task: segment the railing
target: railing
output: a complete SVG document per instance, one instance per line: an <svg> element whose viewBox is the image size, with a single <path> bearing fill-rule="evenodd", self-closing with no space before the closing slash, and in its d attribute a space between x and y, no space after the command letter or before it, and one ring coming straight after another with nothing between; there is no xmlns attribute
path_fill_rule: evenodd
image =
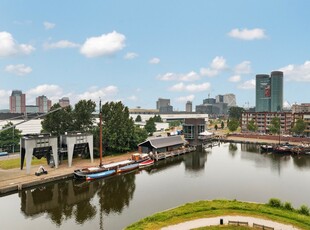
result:
<svg viewBox="0 0 310 230"><path fill-rule="evenodd" d="M154 154L154 159L157 161L161 159L165 159L166 158L175 156L183 154L197 150L196 149L196 147L186 147L188 148L184 148L170 151L167 152L157 153Z"/></svg>
<svg viewBox="0 0 310 230"><path fill-rule="evenodd" d="M253 223L253 228L256 228L266 230L274 230L274 228L266 226Z"/></svg>
<svg viewBox="0 0 310 230"><path fill-rule="evenodd" d="M248 222L234 221L228 221L228 225L244 226L248 226Z"/></svg>

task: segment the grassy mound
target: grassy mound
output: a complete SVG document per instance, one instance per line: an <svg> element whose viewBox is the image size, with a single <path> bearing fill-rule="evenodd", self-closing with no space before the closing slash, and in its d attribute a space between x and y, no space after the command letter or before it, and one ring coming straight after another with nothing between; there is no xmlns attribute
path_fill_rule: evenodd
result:
<svg viewBox="0 0 310 230"><path fill-rule="evenodd" d="M275 207L269 204L248 203L246 202L223 200L215 200L211 201L200 201L193 203L188 203L182 206L152 215L141 220L127 227L126 230L136 229L159 229L163 227L172 225L195 219L219 216L222 215L238 215L251 216L259 218L272 220L280 223L293 225L301 229L310 229L310 217L293 209L291 210L284 208L283 206ZM223 228L214 228L218 230ZM211 228L203 228L206 229L213 229Z"/></svg>

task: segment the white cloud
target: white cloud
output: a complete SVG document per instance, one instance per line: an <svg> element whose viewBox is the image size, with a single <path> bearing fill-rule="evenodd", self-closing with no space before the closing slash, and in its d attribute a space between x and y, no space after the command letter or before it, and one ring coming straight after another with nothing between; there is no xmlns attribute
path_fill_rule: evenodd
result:
<svg viewBox="0 0 310 230"><path fill-rule="evenodd" d="M182 102L193 101L195 97L196 96L192 94L190 95L176 98L175 101L180 102Z"/></svg>
<svg viewBox="0 0 310 230"><path fill-rule="evenodd" d="M245 90L250 89L255 89L255 87L256 83L254 79L250 80L244 82L237 87L240 89L247 89Z"/></svg>
<svg viewBox="0 0 310 230"><path fill-rule="evenodd" d="M46 49L50 49L63 48L75 48L80 46L79 44L71 42L67 40L60 40L60 41L53 43L46 43L42 46Z"/></svg>
<svg viewBox="0 0 310 230"><path fill-rule="evenodd" d="M31 89L26 92L27 98L27 104L33 104L37 103L35 101L36 97L43 95L47 96L48 99L52 101L52 103L57 103L60 98L64 96L63 94L63 90L60 86L56 85L42 84L44 85L39 85L34 88Z"/></svg>
<svg viewBox="0 0 310 230"><path fill-rule="evenodd" d="M244 61L242 62L236 66L234 70L236 74L247 74L251 73L251 62L249 61Z"/></svg>
<svg viewBox="0 0 310 230"><path fill-rule="evenodd" d="M56 25L56 24L49 22L45 21L43 24L46 30L48 30L53 29Z"/></svg>
<svg viewBox="0 0 310 230"><path fill-rule="evenodd" d="M239 75L233 75L235 76L231 76L229 79L230 82L239 82L241 80L241 76Z"/></svg>
<svg viewBox="0 0 310 230"><path fill-rule="evenodd" d="M9 65L5 67L5 71L9 73L15 74L21 76L28 74L32 72L32 68L23 64L19 64L17 65Z"/></svg>
<svg viewBox="0 0 310 230"><path fill-rule="evenodd" d="M219 56L215 57L212 61L212 62L210 66L212 69L219 70L223 70L227 68L225 57L224 59L222 56Z"/></svg>
<svg viewBox="0 0 310 230"><path fill-rule="evenodd" d="M195 81L199 79L200 79L200 77L196 72L192 71L188 73L180 76L179 79L181 81Z"/></svg>
<svg viewBox="0 0 310 230"><path fill-rule="evenodd" d="M205 91L209 89L210 87L210 83L206 82L201 84L194 84L186 85L182 82L181 82L169 88L170 91L181 91L198 92Z"/></svg>
<svg viewBox="0 0 310 230"><path fill-rule="evenodd" d="M218 75L218 71L214 69L206 68L201 68L200 70L200 74L203 76L213 77L217 75Z"/></svg>
<svg viewBox="0 0 310 230"><path fill-rule="evenodd" d="M109 86L101 88L93 87L89 89L89 90L83 93L78 95L77 98L80 100L84 99L88 100L90 99L94 101L98 101L101 97L102 101L107 101L112 99L118 92L118 88L116 86L110 85L112 86Z"/></svg>
<svg viewBox="0 0 310 230"><path fill-rule="evenodd" d="M226 63L226 59L224 57L220 56L216 56L212 61L210 65L210 67L206 68L202 67L200 70L200 74L203 76L213 77L216 76L222 71L228 68L227 64Z"/></svg>
<svg viewBox="0 0 310 230"><path fill-rule="evenodd" d="M60 86L56 85L42 84L44 85L38 85L38 86L27 91L26 95L38 95L36 96L43 95L49 96L54 95L61 95L63 90L62 89Z"/></svg>
<svg viewBox="0 0 310 230"><path fill-rule="evenodd" d="M15 41L13 37L10 33L3 31L4 32L0 32L0 57L7 57L20 54L29 54L33 51L36 49L33 46L25 44L19 44Z"/></svg>
<svg viewBox="0 0 310 230"><path fill-rule="evenodd" d="M107 34L104 34L98 37L92 37L88 38L82 46L80 50L81 54L82 54L89 58L111 55L121 50L125 47L125 41L126 37L122 34L118 33L115 31L112 32Z"/></svg>
<svg viewBox="0 0 310 230"><path fill-rule="evenodd" d="M138 57L138 54L133 52L131 52L127 53L124 57L126 59L130 60L135 58Z"/></svg>
<svg viewBox="0 0 310 230"><path fill-rule="evenodd" d="M234 28L236 29L232 29L228 34L229 36L237 39L246 40L250 40L261 39L266 38L265 32L264 30L259 28L249 29L242 29Z"/></svg>
<svg viewBox="0 0 310 230"><path fill-rule="evenodd" d="M288 101L284 101L283 103L283 107L289 109L291 109L291 105Z"/></svg>
<svg viewBox="0 0 310 230"><path fill-rule="evenodd" d="M155 57L149 60L150 65L151 64L159 64L160 63L160 59L156 57Z"/></svg>
<svg viewBox="0 0 310 230"><path fill-rule="evenodd" d="M292 81L305 82L309 82L310 80L310 61L306 61L304 64L300 65L293 65L291 64L284 67L279 70L284 72L285 79Z"/></svg>
<svg viewBox="0 0 310 230"><path fill-rule="evenodd" d="M201 78L200 77L196 72L192 71L190 72L186 74L185 74L167 73L163 75L159 75L158 74L157 79L164 81L195 81Z"/></svg>

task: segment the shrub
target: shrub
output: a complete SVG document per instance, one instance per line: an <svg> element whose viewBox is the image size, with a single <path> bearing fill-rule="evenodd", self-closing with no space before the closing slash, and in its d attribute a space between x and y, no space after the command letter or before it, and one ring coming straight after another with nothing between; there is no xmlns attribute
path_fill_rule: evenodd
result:
<svg viewBox="0 0 310 230"><path fill-rule="evenodd" d="M272 207L281 208L282 206L280 199L275 198L271 198L268 203L268 205Z"/></svg>
<svg viewBox="0 0 310 230"><path fill-rule="evenodd" d="M304 215L310 216L308 215L310 215L310 211L308 207L309 206L303 205L302 205L298 211L300 213Z"/></svg>
<svg viewBox="0 0 310 230"><path fill-rule="evenodd" d="M286 202L284 203L284 207L286 210L290 210L290 211L294 210L294 209L291 204L290 202Z"/></svg>

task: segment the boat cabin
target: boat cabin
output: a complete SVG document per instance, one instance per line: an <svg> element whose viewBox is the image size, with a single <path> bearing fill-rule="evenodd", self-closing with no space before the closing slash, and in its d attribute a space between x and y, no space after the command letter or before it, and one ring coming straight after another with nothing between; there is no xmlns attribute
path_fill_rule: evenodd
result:
<svg viewBox="0 0 310 230"><path fill-rule="evenodd" d="M173 151L178 149L183 148L186 143L182 136L178 135L179 136L171 136L154 138L150 138L143 142L138 145L140 154L141 153L151 153L149 152L156 153L160 153Z"/></svg>

